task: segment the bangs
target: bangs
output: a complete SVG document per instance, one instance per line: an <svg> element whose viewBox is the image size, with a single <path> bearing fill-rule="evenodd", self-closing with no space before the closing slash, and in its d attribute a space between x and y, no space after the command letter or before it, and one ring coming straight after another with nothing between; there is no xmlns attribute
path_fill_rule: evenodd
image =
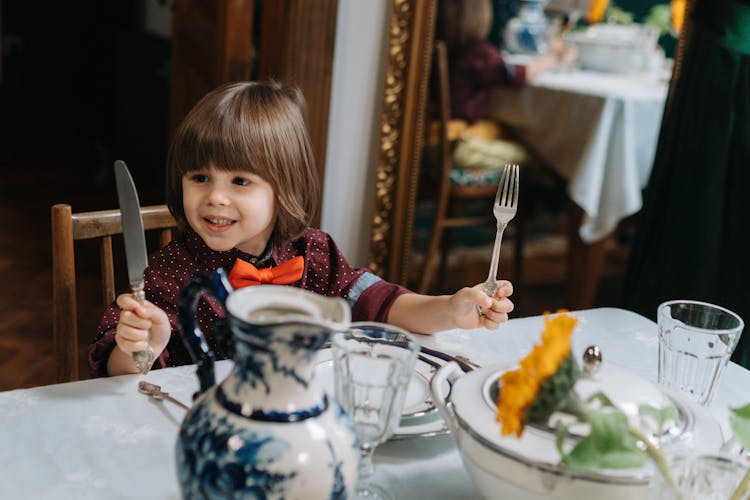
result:
<svg viewBox="0 0 750 500"><path fill-rule="evenodd" d="M235 94L242 89L236 89L225 96L206 96L206 102L194 108L195 116L184 122L188 125L182 130L174 149L174 166L181 175L193 171L207 168L211 165L220 170L227 171L246 171L268 179L270 167L268 159L272 152L267 150L271 138L265 136L274 128L259 122L268 121L266 116L244 99L237 99Z"/></svg>

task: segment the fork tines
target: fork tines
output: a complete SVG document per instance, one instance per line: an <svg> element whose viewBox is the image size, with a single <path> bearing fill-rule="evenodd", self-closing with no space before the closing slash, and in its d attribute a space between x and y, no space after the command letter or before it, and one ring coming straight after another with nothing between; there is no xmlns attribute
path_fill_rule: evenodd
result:
<svg viewBox="0 0 750 500"><path fill-rule="evenodd" d="M501 206L516 206L518 201L519 185L519 164L506 164L500 179L495 200L495 204Z"/></svg>

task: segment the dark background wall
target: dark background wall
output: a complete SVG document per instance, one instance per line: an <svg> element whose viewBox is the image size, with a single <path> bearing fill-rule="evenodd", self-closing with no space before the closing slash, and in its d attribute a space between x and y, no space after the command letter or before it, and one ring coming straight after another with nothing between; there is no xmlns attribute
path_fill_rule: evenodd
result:
<svg viewBox="0 0 750 500"><path fill-rule="evenodd" d="M0 85L0 154L5 158L22 158L30 164L53 162L62 166L92 171L92 180L109 188L112 162L117 158L126 161L139 185L145 183L162 183L168 110L170 41L165 38L145 31L143 2L120 0L29 1L25 0L1 0L2 4L3 70Z"/></svg>

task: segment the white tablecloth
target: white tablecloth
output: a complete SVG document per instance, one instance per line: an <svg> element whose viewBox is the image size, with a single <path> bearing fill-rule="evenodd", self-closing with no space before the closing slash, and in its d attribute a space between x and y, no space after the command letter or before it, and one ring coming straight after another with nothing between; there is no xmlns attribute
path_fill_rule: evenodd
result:
<svg viewBox="0 0 750 500"><path fill-rule="evenodd" d="M641 191L647 183L652 166L667 90L667 82L663 75L649 74L618 75L579 70L546 72L538 76L533 83L520 89L498 88L493 91L488 115L512 127L539 156L568 182L568 196L585 211L579 235L588 244L599 240L615 229L620 220L637 212L642 206Z"/></svg>
<svg viewBox="0 0 750 500"><path fill-rule="evenodd" d="M83 381L0 393L0 498L100 499L105 498L160 499L179 498L173 451L183 410L169 403L156 402L137 392L137 384L141 377L133 375ZM374 457L379 478L398 499L470 499L480 497L462 466L459 455L450 435L390 442L380 446ZM574 352L581 352L589 344L598 344L603 351L605 361L627 366L648 379L655 380L657 354L656 325L648 319L621 309L596 309L575 313L582 319L574 337ZM420 339L427 345L458 354L464 354L483 365L515 361L538 340L543 325L540 317L511 320L499 330L449 331ZM726 436L728 407L747 403L750 372L730 363L723 377L717 396L710 408L721 424ZM187 403L197 387L193 365L151 372L146 378ZM219 362L217 373L226 374L232 363Z"/></svg>

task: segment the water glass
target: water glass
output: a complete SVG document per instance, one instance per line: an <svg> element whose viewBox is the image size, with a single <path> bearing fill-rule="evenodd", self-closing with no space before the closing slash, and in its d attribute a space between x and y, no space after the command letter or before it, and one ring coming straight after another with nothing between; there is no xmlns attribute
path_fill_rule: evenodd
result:
<svg viewBox="0 0 750 500"><path fill-rule="evenodd" d="M658 382L666 387L684 393L691 399L702 405L708 405L712 400L724 369L739 340L744 324L742 319L736 314L722 307L704 302L685 300L675 300L661 304L657 310L657 315L659 346Z"/></svg>
<svg viewBox="0 0 750 500"><path fill-rule="evenodd" d="M676 489L669 485L660 473L655 472L649 487L649 499L657 500L728 500L739 485L748 468L748 464L736 459L720 455L700 455L696 456L680 456L670 460L670 468L678 488Z"/></svg>
<svg viewBox="0 0 750 500"><path fill-rule="evenodd" d="M335 378L335 396L350 416L355 426L359 442L361 456L356 498L391 498L386 490L370 481L373 474L372 453L379 444L385 441L393 434L400 420L407 388L414 370L416 358L420 348L415 339L405 330L389 325L371 322L354 322L347 331L334 334L332 338Z"/></svg>

